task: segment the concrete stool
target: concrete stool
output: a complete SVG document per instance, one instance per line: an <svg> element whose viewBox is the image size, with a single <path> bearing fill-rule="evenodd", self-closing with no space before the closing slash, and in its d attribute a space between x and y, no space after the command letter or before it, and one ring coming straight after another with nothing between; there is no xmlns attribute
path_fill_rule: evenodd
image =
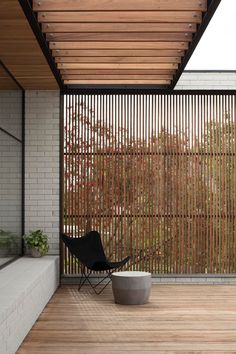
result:
<svg viewBox="0 0 236 354"><path fill-rule="evenodd" d="M132 305L136 305L143 304L147 303L149 298L151 287L151 273L138 271L126 271L122 272L116 272L112 273L112 287L115 303L121 304Z"/></svg>

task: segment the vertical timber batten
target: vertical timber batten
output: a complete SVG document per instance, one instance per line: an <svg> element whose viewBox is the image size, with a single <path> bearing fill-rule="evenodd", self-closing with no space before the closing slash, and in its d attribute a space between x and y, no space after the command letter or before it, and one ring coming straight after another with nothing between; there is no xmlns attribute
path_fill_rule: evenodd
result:
<svg viewBox="0 0 236 354"><path fill-rule="evenodd" d="M236 232L235 227L236 192L235 153L235 94L217 93L213 94L201 92L197 95L185 94L164 95L86 94L65 95L64 140L64 226L62 231L74 237L82 236L86 231L95 229L101 232L107 255L114 260L122 258L127 255L132 255L131 269L144 270L157 274L235 273ZM64 275L80 274L80 270L72 256L64 250Z"/></svg>

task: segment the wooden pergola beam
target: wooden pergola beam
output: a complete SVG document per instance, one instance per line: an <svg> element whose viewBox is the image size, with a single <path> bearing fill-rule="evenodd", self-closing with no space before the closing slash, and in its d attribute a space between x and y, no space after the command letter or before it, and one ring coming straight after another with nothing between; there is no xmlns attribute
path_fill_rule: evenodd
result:
<svg viewBox="0 0 236 354"><path fill-rule="evenodd" d="M171 10L196 11L207 11L207 0L190 0L192 1L186 0L109 0L111 1L103 0L39 0L33 0L33 10L36 11L105 11L133 11L135 8L135 11L167 11Z"/></svg>

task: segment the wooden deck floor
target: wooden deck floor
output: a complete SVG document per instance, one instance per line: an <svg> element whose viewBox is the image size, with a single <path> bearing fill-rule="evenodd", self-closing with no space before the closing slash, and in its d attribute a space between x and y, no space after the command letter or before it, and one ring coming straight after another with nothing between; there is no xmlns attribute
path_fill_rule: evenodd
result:
<svg viewBox="0 0 236 354"><path fill-rule="evenodd" d="M127 306L117 305L113 303L111 288L106 289L102 296L93 295L86 287L82 292L78 293L77 288L73 286L64 286L58 289L16 354L88 354L93 353L97 354L106 353L159 353L236 353L236 285L153 285L149 304L138 306Z"/></svg>

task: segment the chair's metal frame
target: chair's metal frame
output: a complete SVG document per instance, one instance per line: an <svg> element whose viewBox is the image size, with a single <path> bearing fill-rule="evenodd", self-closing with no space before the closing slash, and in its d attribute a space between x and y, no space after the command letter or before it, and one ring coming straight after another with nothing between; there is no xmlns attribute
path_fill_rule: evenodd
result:
<svg viewBox="0 0 236 354"><path fill-rule="evenodd" d="M79 288L78 286L78 291L80 291L82 287L85 283L87 281L93 290L97 295L101 294L105 288L109 285L112 279L111 278L112 273L115 271L117 271L122 268L122 266L118 268L110 270L104 270L106 273L105 277L97 283L95 284L93 284L90 280L90 275L92 274L93 270L89 270L89 273L86 274L85 270L86 268L83 264L82 266L82 276L80 277ZM98 292L96 288L105 280L107 279L109 278L108 282L107 282Z"/></svg>

